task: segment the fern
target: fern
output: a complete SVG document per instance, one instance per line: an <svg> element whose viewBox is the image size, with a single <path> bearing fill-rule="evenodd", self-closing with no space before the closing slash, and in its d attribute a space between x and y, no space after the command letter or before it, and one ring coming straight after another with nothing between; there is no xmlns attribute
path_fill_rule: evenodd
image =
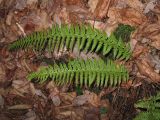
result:
<svg viewBox="0 0 160 120"><path fill-rule="evenodd" d="M48 48L49 52L55 51L59 51L61 49L67 48L67 50L71 50L71 52L77 43L79 50L80 51L84 50L87 52L100 52L100 51L104 54L102 55L106 55L111 51L113 51L113 54L115 58L125 59L128 60L131 55L130 48L130 46L123 43L121 39L117 40L113 34L109 37L103 32L98 31L100 30L94 29L90 26L83 26L85 25L80 26L76 25L76 26L71 25L69 28L67 25L62 25L60 28L57 24L50 29L46 31L36 32L24 38L22 38L16 41L9 46L10 51L11 50L15 50L20 48L25 49L29 47L38 51L41 51Z"/></svg>
<svg viewBox="0 0 160 120"><path fill-rule="evenodd" d="M48 78L52 78L56 84L61 85L73 83L75 83L75 85L79 85L82 86L82 85L86 86L90 86L94 83L96 83L97 86L108 86L108 85L112 86L119 85L122 81L127 81L129 76L127 70L122 66L116 65L111 61L109 59L107 63L103 62L103 60L85 60L87 61L81 60L73 60L75 61L70 61L67 65L63 63L59 64L60 65L54 64L53 68L52 66L50 66L46 68L41 68L39 72L35 72L30 74L28 77L29 80L35 79L36 78L42 83L48 79Z"/></svg>
<svg viewBox="0 0 160 120"><path fill-rule="evenodd" d="M130 36L131 34L135 29L135 28L130 26L130 25L119 24L118 28L114 31L114 34L117 39L121 38L125 41L126 41L130 40Z"/></svg>
<svg viewBox="0 0 160 120"><path fill-rule="evenodd" d="M160 120L160 93L159 93L155 96L153 96L146 100L142 100L138 101L135 105L136 108L142 108L147 110L146 112L142 112L138 115L136 117L134 120Z"/></svg>

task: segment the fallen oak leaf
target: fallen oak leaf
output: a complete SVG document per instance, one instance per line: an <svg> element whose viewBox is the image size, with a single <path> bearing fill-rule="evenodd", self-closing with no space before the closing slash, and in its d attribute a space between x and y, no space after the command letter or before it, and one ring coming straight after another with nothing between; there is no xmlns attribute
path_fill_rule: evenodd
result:
<svg viewBox="0 0 160 120"><path fill-rule="evenodd" d="M141 74L145 76L150 78L152 81L153 82L157 82L155 83L160 82L160 75L154 71L154 70L151 66L146 59L141 59L143 60L139 60L135 61L140 73Z"/></svg>

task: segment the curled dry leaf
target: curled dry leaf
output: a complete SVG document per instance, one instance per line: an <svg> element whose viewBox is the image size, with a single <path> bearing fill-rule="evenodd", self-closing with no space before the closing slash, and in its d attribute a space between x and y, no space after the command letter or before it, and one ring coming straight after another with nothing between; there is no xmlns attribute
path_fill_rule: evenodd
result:
<svg viewBox="0 0 160 120"><path fill-rule="evenodd" d="M111 3L111 1L115 2L112 0L99 0L99 1L94 12L95 17L96 17L101 19L107 16L108 10Z"/></svg>
<svg viewBox="0 0 160 120"><path fill-rule="evenodd" d="M72 5L83 6L83 0L63 0L64 3L68 5Z"/></svg>
<svg viewBox="0 0 160 120"><path fill-rule="evenodd" d="M26 3L28 6L33 6L38 3L38 0L27 0Z"/></svg>
<svg viewBox="0 0 160 120"><path fill-rule="evenodd" d="M147 24L142 24L144 25L140 27L139 31L139 35L140 37L144 37L150 39L151 41L150 45L154 47L159 50L160 50L160 38L159 40L160 36L160 24L157 23L153 24L145 23Z"/></svg>
<svg viewBox="0 0 160 120"><path fill-rule="evenodd" d="M27 109L31 109L33 107L31 105L25 104L20 104L16 105L8 107L9 110L14 110L12 109L20 110Z"/></svg>
<svg viewBox="0 0 160 120"><path fill-rule="evenodd" d="M99 0L89 0L88 2L89 10L93 13L96 8L97 5Z"/></svg>
<svg viewBox="0 0 160 120"><path fill-rule="evenodd" d="M22 94L27 93L31 92L30 91L30 84L27 80L23 79L24 80L20 79L22 80L13 80L12 85L13 88ZM15 92L15 94L16 94L16 93Z"/></svg>
<svg viewBox="0 0 160 120"><path fill-rule="evenodd" d="M76 96L76 92L67 93L69 92L65 93L60 93L60 97L63 102L67 104L71 104L75 98Z"/></svg>
<svg viewBox="0 0 160 120"><path fill-rule="evenodd" d="M4 82L6 77L5 67L1 62L0 64L0 83Z"/></svg>
<svg viewBox="0 0 160 120"><path fill-rule="evenodd" d="M144 54L148 52L149 51L148 48L143 46L139 44L136 44L136 45L133 52L132 56L133 58L137 58L143 53Z"/></svg>
<svg viewBox="0 0 160 120"><path fill-rule="evenodd" d="M27 117L23 120L37 120L37 116L35 112L36 111L30 110L25 114L25 117ZM39 119L38 118L38 120L39 120Z"/></svg>
<svg viewBox="0 0 160 120"><path fill-rule="evenodd" d="M142 23L146 21L146 17L140 12L132 8L125 8L121 9L113 7L109 9L108 14L109 19L111 19L111 21L116 21L120 23L127 24L133 26L138 26L142 24Z"/></svg>
<svg viewBox="0 0 160 120"><path fill-rule="evenodd" d="M61 104L60 95L59 97L60 92L53 82L54 81L52 81L48 83L47 88L48 90L49 88L49 93L50 93L49 97L52 101L55 106L59 106Z"/></svg>
<svg viewBox="0 0 160 120"><path fill-rule="evenodd" d="M66 120L64 119L68 120L66 119L71 117L71 116L75 118L77 116L75 112L76 111L63 111L65 112L61 112L57 115L56 116L57 119L60 120Z"/></svg>
<svg viewBox="0 0 160 120"><path fill-rule="evenodd" d="M143 59L139 60L136 61L137 66L139 70L140 74L145 75L143 76L149 77L152 81L158 83L156 82L160 82L160 75L153 70L155 69L153 69L148 61L148 59L147 61L144 57Z"/></svg>
<svg viewBox="0 0 160 120"><path fill-rule="evenodd" d="M93 108L85 110L84 119L85 120L99 120L100 117L100 113L98 108L94 108L93 106Z"/></svg>
<svg viewBox="0 0 160 120"><path fill-rule="evenodd" d="M98 107L100 104L100 98L94 93L88 92L90 91L85 91L83 95L77 96L73 101L73 105L78 106L80 106L88 103L92 105L93 106Z"/></svg>
<svg viewBox="0 0 160 120"><path fill-rule="evenodd" d="M130 7L142 12L144 8L144 4L141 4L143 3L139 1L141 0L125 0L128 6L130 6Z"/></svg>
<svg viewBox="0 0 160 120"><path fill-rule="evenodd" d="M148 2L144 10L144 12L145 14L152 10L153 10L156 5L157 4L155 4L157 0L150 0L152 1Z"/></svg>

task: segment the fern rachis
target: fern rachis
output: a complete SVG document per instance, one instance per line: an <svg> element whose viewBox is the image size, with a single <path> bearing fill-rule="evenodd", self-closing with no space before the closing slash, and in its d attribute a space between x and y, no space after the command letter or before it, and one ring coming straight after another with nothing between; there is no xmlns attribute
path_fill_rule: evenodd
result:
<svg viewBox="0 0 160 120"><path fill-rule="evenodd" d="M36 32L24 38L22 38L16 41L9 46L10 50L13 50L21 48L24 49L31 47L36 50L41 51L46 48L51 52L57 50L55 51L59 51L59 49L64 49L65 46L68 50L73 50L73 49L76 43L77 44L80 51L85 50L85 51L96 52L100 52L100 50L103 54L104 55L108 54L111 51L113 51L114 55L114 57L128 60L131 54L129 45L125 45L120 38L118 41L112 33L110 37L109 37L104 33L96 29L94 29L90 26L83 26L85 25L79 26L73 26L73 25L69 27L66 25L62 25L60 28L57 24L50 29L46 31Z"/></svg>
<svg viewBox="0 0 160 120"><path fill-rule="evenodd" d="M85 60L87 61L81 60L73 60L75 61L70 61L67 65L63 63L59 64L60 65L54 64L54 66L50 66L46 68L41 68L41 70L39 72L31 73L28 77L29 80L36 78L41 82L43 82L47 80L48 78L52 78L56 84L66 84L75 83L76 85L80 84L82 87L82 85L89 86L93 83L95 82L97 85L98 86L109 86L107 85L113 86L118 85L123 81L121 80L127 81L128 79L128 73L124 66L116 65L111 61L109 60L107 63L107 64L101 60Z"/></svg>

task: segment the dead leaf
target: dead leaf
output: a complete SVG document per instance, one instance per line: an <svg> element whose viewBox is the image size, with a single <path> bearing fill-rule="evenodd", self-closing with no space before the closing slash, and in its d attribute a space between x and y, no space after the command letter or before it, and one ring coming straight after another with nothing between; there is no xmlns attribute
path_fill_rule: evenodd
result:
<svg viewBox="0 0 160 120"><path fill-rule="evenodd" d="M111 0L99 0L99 1L94 12L94 16L101 19L107 16L108 11L110 4L111 4ZM115 2L113 0L112 1Z"/></svg>
<svg viewBox="0 0 160 120"><path fill-rule="evenodd" d="M30 109L32 108L32 106L27 104L17 104L19 105L14 105L7 108L10 110L16 109L17 110Z"/></svg>
<svg viewBox="0 0 160 120"><path fill-rule="evenodd" d="M94 93L88 92L90 91L85 91L83 95L77 96L73 101L73 105L78 106L80 106L88 103L96 107L98 107L100 104L100 98Z"/></svg>
<svg viewBox="0 0 160 120"><path fill-rule="evenodd" d="M144 10L144 12L145 14L152 10L153 10L156 5L156 1L158 0L150 0L152 1L148 2Z"/></svg>
<svg viewBox="0 0 160 120"><path fill-rule="evenodd" d="M13 12L9 12L9 14L7 16L6 23L7 25L11 25L12 19L14 15L14 13Z"/></svg>
<svg viewBox="0 0 160 120"><path fill-rule="evenodd" d="M125 0L128 6L137 10L137 11L141 11L142 12L144 8L144 4L141 4L143 3L139 0Z"/></svg>
<svg viewBox="0 0 160 120"><path fill-rule="evenodd" d="M26 93L32 93L32 87L34 86L30 85L31 83L25 79L20 79L18 80L13 80L12 82L12 86L14 90L12 91L14 95L15 94L21 94L22 95Z"/></svg>
<svg viewBox="0 0 160 120"><path fill-rule="evenodd" d="M89 0L88 3L89 8L90 6L89 10L93 13L96 8L97 5L99 0Z"/></svg>
<svg viewBox="0 0 160 120"><path fill-rule="evenodd" d="M23 120L37 120L37 116L35 112L36 111L31 110L25 114L25 117L27 117Z"/></svg>
<svg viewBox="0 0 160 120"><path fill-rule="evenodd" d="M3 109L4 105L4 99L0 94L0 108Z"/></svg>
<svg viewBox="0 0 160 120"><path fill-rule="evenodd" d="M133 58L138 58L141 54L145 54L145 53L149 52L148 48L139 44L136 44L135 49L134 47L133 55L132 53Z"/></svg>
<svg viewBox="0 0 160 120"><path fill-rule="evenodd" d="M138 26L145 22L146 21L146 17L140 12L134 9L130 8L125 8L121 9L113 7L111 7L108 12L108 16L110 20L111 18L111 21L116 21L123 24L127 24L133 26Z"/></svg>
<svg viewBox="0 0 160 120"><path fill-rule="evenodd" d="M82 3L85 3L81 0L63 0L64 3L68 5L72 5L83 6L84 4Z"/></svg>
<svg viewBox="0 0 160 120"><path fill-rule="evenodd" d="M69 92L65 93L60 93L60 97L62 101L66 104L71 104L73 100L74 100L76 96L76 92L67 93Z"/></svg>
<svg viewBox="0 0 160 120"><path fill-rule="evenodd" d="M50 92L49 97L52 101L55 106L59 106L61 104L60 93L59 89L57 88L53 81L52 81L48 83L47 88L48 90L49 88L49 94Z"/></svg>
<svg viewBox="0 0 160 120"><path fill-rule="evenodd" d="M94 108L92 108L85 110L84 119L85 120L99 120L100 118L100 113L98 108L92 107Z"/></svg>
<svg viewBox="0 0 160 120"><path fill-rule="evenodd" d="M156 23L158 24L154 23L156 24L145 23L147 24L143 24L138 31L139 31L139 37L142 37L150 39L151 41L150 45L154 47L159 50L160 50L160 39L159 41L160 35L160 24Z"/></svg>
<svg viewBox="0 0 160 120"><path fill-rule="evenodd" d="M27 5L31 7L32 6L33 6L38 3L38 0L27 0L26 3Z"/></svg>
<svg viewBox="0 0 160 120"><path fill-rule="evenodd" d="M140 73L141 74L145 76L150 78L152 81L158 83L156 82L160 82L160 75L154 71L154 70L149 63L148 60L147 61L144 57L143 59L139 60L136 61L136 63Z"/></svg>
<svg viewBox="0 0 160 120"><path fill-rule="evenodd" d="M35 95L40 96L46 100L47 100L47 98L43 93L41 90L37 89L35 91Z"/></svg>
<svg viewBox="0 0 160 120"><path fill-rule="evenodd" d="M15 9L19 10L23 10L26 6L26 0L17 0L16 2Z"/></svg>
<svg viewBox="0 0 160 120"><path fill-rule="evenodd" d="M5 81L6 77L5 67L1 62L0 65L0 83L3 83Z"/></svg>

